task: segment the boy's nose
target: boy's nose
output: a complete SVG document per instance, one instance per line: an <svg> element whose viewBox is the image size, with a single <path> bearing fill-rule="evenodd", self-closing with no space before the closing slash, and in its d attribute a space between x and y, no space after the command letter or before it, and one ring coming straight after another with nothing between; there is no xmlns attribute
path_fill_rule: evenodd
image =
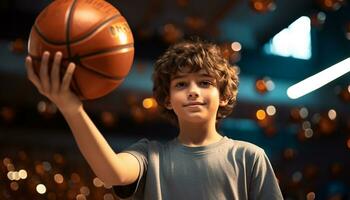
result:
<svg viewBox="0 0 350 200"><path fill-rule="evenodd" d="M190 93L189 91L188 97L191 98L197 98L199 96L197 92L191 91Z"/></svg>
<svg viewBox="0 0 350 200"><path fill-rule="evenodd" d="M198 91L199 89L196 84L192 83L189 88L188 97L191 98L197 98L199 95L199 91Z"/></svg>

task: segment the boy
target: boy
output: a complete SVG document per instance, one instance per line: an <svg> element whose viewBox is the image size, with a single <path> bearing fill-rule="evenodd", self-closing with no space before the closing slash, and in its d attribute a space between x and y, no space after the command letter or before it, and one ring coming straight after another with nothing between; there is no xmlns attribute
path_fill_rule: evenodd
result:
<svg viewBox="0 0 350 200"><path fill-rule="evenodd" d="M230 139L219 134L216 129L217 121L230 114L235 104L238 86L238 78L236 73L229 64L222 56L218 47L209 43L198 41L184 41L170 47L158 60L155 65L153 93L159 105L161 113L179 126L179 133L177 138L164 144L154 141L143 139L134 144L125 151L116 154L111 148L85 112L81 101L70 91L69 86L75 66L73 62L69 65L61 83L59 77L59 68L62 56L60 52L55 54L52 70L48 73L48 51L43 54L39 78L33 72L31 58L27 57L26 62L28 77L42 94L46 96L57 105L70 127L83 155L95 173L105 184L114 186L115 193L121 198L150 199L228 199L243 200L247 199L278 200L283 198L270 162L262 149L250 143Z"/></svg>

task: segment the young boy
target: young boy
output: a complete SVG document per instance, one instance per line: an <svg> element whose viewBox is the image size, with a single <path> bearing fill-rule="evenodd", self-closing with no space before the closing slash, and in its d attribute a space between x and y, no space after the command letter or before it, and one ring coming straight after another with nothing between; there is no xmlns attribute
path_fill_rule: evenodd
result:
<svg viewBox="0 0 350 200"><path fill-rule="evenodd" d="M221 136L216 127L218 121L231 113L236 101L238 82L237 74L222 56L219 49L216 45L199 41L184 41L170 47L156 62L153 77L154 84L153 91L161 112L180 128L178 137L164 144L154 141L143 139L139 141L120 153L115 153L84 111L82 103L69 88L75 65L71 62L61 82L59 76L59 68L62 56L60 52L55 54L52 70L48 73L48 51L43 54L39 77L33 73L31 57L27 57L26 62L28 77L42 94L46 96L57 105L70 127L83 155L97 176L107 185L113 185L114 192L121 198L146 199L205 199L268 200L283 199L278 183L270 163L263 149L246 142L234 140Z"/></svg>

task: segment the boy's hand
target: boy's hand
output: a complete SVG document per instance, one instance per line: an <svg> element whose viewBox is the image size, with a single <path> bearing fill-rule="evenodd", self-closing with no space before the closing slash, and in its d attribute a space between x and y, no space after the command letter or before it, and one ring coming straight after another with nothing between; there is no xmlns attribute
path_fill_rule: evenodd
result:
<svg viewBox="0 0 350 200"><path fill-rule="evenodd" d="M60 68L62 57L62 52L56 52L53 63L52 67L51 72L48 71L49 67L48 66L50 54L49 52L45 51L42 57L39 76L34 73L33 67L32 60L30 56L27 57L25 62L26 66L28 79L33 83L40 93L50 99L58 108L62 113L67 112L72 112L76 111L82 107L82 103L80 99L70 89L70 85L72 77L75 67L76 67L74 63L69 64L63 78L61 83L60 76Z"/></svg>

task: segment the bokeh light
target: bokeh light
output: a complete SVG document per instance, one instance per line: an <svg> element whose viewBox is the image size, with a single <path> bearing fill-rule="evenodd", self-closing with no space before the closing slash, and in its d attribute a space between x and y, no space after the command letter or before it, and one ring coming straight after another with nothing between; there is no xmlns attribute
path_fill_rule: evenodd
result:
<svg viewBox="0 0 350 200"><path fill-rule="evenodd" d="M38 184L36 187L36 191L40 194L42 194L46 193L46 186L42 184Z"/></svg>
<svg viewBox="0 0 350 200"><path fill-rule="evenodd" d="M163 40L168 43L172 44L178 41L182 38L184 34L180 27L174 24L170 23L163 25L162 33L163 35Z"/></svg>
<svg viewBox="0 0 350 200"><path fill-rule="evenodd" d="M111 112L107 111L103 111L101 114L101 120L104 126L107 127L113 127L115 125L116 121L116 116Z"/></svg>
<svg viewBox="0 0 350 200"><path fill-rule="evenodd" d="M343 0L319 0L319 3L323 9L330 11L335 11L340 9L346 2Z"/></svg>
<svg viewBox="0 0 350 200"><path fill-rule="evenodd" d="M64 180L64 177L60 174L55 174L54 177L54 181L59 184L62 184Z"/></svg>
<svg viewBox="0 0 350 200"><path fill-rule="evenodd" d="M143 107L146 109L156 108L157 107L157 103L155 99L153 98L145 98L142 103Z"/></svg>
<svg viewBox="0 0 350 200"><path fill-rule="evenodd" d="M97 177L96 176L93 180L93 183L95 187L101 187L105 184Z"/></svg>
<svg viewBox="0 0 350 200"><path fill-rule="evenodd" d="M19 189L19 184L16 182L14 181L10 183L10 186L11 190L16 191Z"/></svg>
<svg viewBox="0 0 350 200"><path fill-rule="evenodd" d="M86 199L85 195L81 194L79 194L76 196L76 200L86 200Z"/></svg>
<svg viewBox="0 0 350 200"><path fill-rule="evenodd" d="M23 169L22 169L20 170L19 170L18 174L21 179L26 179L28 174L27 175L27 171Z"/></svg>
<svg viewBox="0 0 350 200"><path fill-rule="evenodd" d="M260 79L258 81L257 79L255 86L256 86L256 90L261 94L263 94L267 92L268 91L267 86L264 80Z"/></svg>
<svg viewBox="0 0 350 200"><path fill-rule="evenodd" d="M80 193L86 196L89 196L90 192L90 189L86 186L82 186L80 189Z"/></svg>
<svg viewBox="0 0 350 200"><path fill-rule="evenodd" d="M104 196L104 200L114 200L114 198L112 194L110 193L106 193Z"/></svg>
<svg viewBox="0 0 350 200"><path fill-rule="evenodd" d="M335 110L334 109L330 109L328 112L328 115L329 119L334 120L336 119L337 114Z"/></svg>
<svg viewBox="0 0 350 200"><path fill-rule="evenodd" d="M276 110L275 106L271 105L269 105L268 107L267 105L266 112L269 116L272 116L276 114Z"/></svg>
<svg viewBox="0 0 350 200"><path fill-rule="evenodd" d="M259 120L264 120L266 118L266 114L264 110L260 109L256 112L256 118Z"/></svg>
<svg viewBox="0 0 350 200"><path fill-rule="evenodd" d="M238 42L233 42L231 45L232 50L237 52L241 50L242 48L241 44Z"/></svg>
<svg viewBox="0 0 350 200"><path fill-rule="evenodd" d="M308 194L307 192L306 199L307 200L315 200L316 196L317 195L313 192L309 192Z"/></svg>
<svg viewBox="0 0 350 200"><path fill-rule="evenodd" d="M292 181L296 183L300 182L302 180L303 176L301 172L299 171L297 171L293 173L292 176Z"/></svg>
<svg viewBox="0 0 350 200"><path fill-rule="evenodd" d="M300 116L303 120L304 119L308 117L308 113L309 113L308 109L304 107L302 107L299 111Z"/></svg>
<svg viewBox="0 0 350 200"><path fill-rule="evenodd" d="M276 5L274 1L275 0L250 0L250 5L253 10L259 13L264 13L270 11L272 11L276 9Z"/></svg>

